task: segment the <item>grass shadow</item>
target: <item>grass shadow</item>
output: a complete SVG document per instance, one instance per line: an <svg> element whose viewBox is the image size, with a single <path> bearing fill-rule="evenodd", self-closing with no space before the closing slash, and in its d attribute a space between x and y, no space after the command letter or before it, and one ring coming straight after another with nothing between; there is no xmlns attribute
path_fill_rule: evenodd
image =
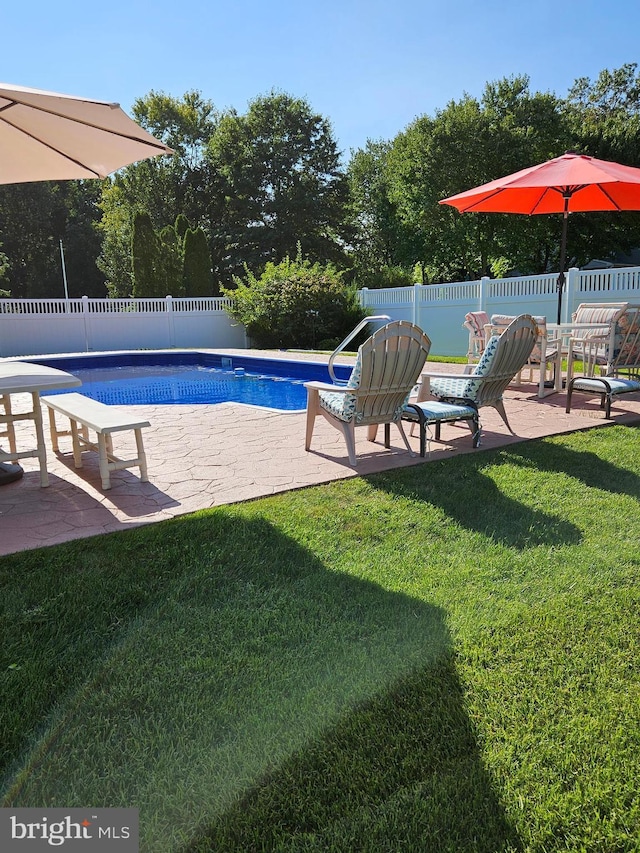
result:
<svg viewBox="0 0 640 853"><path fill-rule="evenodd" d="M324 736L264 776L227 811L200 832L183 853L271 851L378 851L414 850L459 853L472 850L478 853L520 849L519 840L503 813L479 754L474 731L465 711L463 691L457 677L452 654L443 654L438 661L401 679L385 694L368 701L348 714Z"/></svg>
<svg viewBox="0 0 640 853"><path fill-rule="evenodd" d="M580 480L585 486L603 490L615 494L625 494L640 501L640 476L629 468L604 459L602 455L607 445L614 447L617 443L612 444L610 440L615 433L628 432L629 441L636 442L640 439L640 426L612 425L588 431L590 444L599 449L599 453L589 450L575 450L559 437L552 441L534 442L526 445L523 452L517 447L511 447L503 451L503 455L512 463L520 466L555 473L562 472L573 478ZM616 450L609 453L616 455ZM567 441L574 440L570 436Z"/></svg>
<svg viewBox="0 0 640 853"><path fill-rule="evenodd" d="M445 514L461 525L507 547L521 550L539 546L547 547L578 544L583 535L579 527L565 519L560 511L554 512L552 506L544 510L530 506L507 495L485 471L489 464L499 464L506 451L496 449L449 459L432 461L425 464L369 476L368 480L377 488L415 500L424 501L441 508Z"/></svg>
<svg viewBox="0 0 640 853"><path fill-rule="evenodd" d="M142 851L210 850L497 850L518 845L483 762L456 673L453 649L442 609L327 568L313 554L255 512L226 508L210 513L58 547L59 561L41 569L36 551L3 560L4 616L9 645L4 648L18 668L2 670L11 697L28 696L9 721L17 727L4 786L3 806L139 807Z"/></svg>

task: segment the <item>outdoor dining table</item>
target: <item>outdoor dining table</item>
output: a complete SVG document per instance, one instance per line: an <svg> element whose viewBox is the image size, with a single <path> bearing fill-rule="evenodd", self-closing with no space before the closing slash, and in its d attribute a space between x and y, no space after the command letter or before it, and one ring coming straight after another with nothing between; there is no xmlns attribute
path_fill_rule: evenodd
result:
<svg viewBox="0 0 640 853"><path fill-rule="evenodd" d="M0 361L0 400L4 405L4 413L0 412L0 424L6 424L6 431L2 433L8 438L10 450L0 449L0 485L2 485L3 464L14 462L26 458L37 458L39 463L41 487L49 486L46 458L46 453L40 399L40 393L55 390L74 387L81 384L81 380L69 373L53 368L29 362L11 361ZM22 420L32 420L35 426L36 440L35 448L19 450L16 446L14 423ZM13 412L11 396L19 394L31 394L32 407L30 411ZM15 467L7 465L5 470Z"/></svg>

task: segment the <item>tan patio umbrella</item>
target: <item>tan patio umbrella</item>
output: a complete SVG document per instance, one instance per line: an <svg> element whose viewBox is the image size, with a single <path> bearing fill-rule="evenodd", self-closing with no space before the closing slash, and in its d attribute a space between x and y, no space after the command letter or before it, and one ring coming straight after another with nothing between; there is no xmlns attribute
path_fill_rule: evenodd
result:
<svg viewBox="0 0 640 853"><path fill-rule="evenodd" d="M117 104L0 83L0 184L56 180L102 178L128 164L162 154L172 154L172 150L140 127Z"/></svg>
<svg viewBox="0 0 640 853"><path fill-rule="evenodd" d="M104 178L111 173L134 162L163 154L173 154L172 150L140 127L117 104L0 83L0 184L61 180ZM22 466L0 462L0 486L22 477Z"/></svg>

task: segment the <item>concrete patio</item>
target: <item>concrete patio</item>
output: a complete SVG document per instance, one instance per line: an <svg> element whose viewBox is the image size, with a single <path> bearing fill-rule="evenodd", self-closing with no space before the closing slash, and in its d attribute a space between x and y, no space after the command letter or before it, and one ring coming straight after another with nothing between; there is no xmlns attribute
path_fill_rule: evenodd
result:
<svg viewBox="0 0 640 853"><path fill-rule="evenodd" d="M61 439L62 454L54 455L47 435L50 487L41 489L36 459L23 460L24 478L0 488L0 555L169 519L190 512L346 478L412 465L422 465L457 454L472 453L521 441L613 423L640 423L640 395L629 395L614 404L611 421L605 421L597 399L576 394L572 413L565 414L565 393L538 399L534 384L512 385L505 394L505 405L515 436L510 435L494 409L481 409L483 437L480 449L472 450L470 432L465 424L443 425L441 442L431 441L429 459L420 459L418 433L409 439L417 455L411 458L405 451L398 431L391 427L391 450L384 449L381 429L376 443L367 442L366 429L357 430L358 469L349 467L344 438L322 418L317 419L311 453L304 450L305 412L283 413L236 404L153 406L132 407L152 424L143 432L149 467L149 483L140 482L138 469L114 472L110 491L102 491L96 453L83 453L83 469L74 469L70 439ZM429 362L429 372L453 372L462 366ZM24 438L33 445L30 425L17 424L18 443ZM130 439L133 454L133 435L118 434L115 447L125 452ZM20 402L17 396L13 408L17 410Z"/></svg>

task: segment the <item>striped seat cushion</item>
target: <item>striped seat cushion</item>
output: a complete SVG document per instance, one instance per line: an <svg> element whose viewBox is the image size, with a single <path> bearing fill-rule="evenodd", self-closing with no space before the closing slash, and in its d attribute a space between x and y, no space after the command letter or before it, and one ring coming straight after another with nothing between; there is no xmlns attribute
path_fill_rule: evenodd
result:
<svg viewBox="0 0 640 853"><path fill-rule="evenodd" d="M473 377L484 376L489 369L494 358L499 339L499 335L495 335L490 338L480 360L471 374L462 375L458 378L452 378L440 379L436 376L430 376L430 391L432 395L439 398L460 400L469 399L474 399L482 382Z"/></svg>
<svg viewBox="0 0 640 853"><path fill-rule="evenodd" d="M474 417L476 413L475 407L460 404L448 403L431 400L419 403L414 403L411 405L417 407L421 410L426 421L433 422L451 420L456 420ZM414 409L406 407L403 416L416 420L418 416Z"/></svg>
<svg viewBox="0 0 640 853"><path fill-rule="evenodd" d="M609 387L612 396L624 393L629 393L640 391L640 381L613 377L599 378L579 377L573 380L572 386L574 391L590 391L594 393L603 393L607 392Z"/></svg>
<svg viewBox="0 0 640 853"><path fill-rule="evenodd" d="M472 329L476 337L484 338L484 327L490 322L488 314L483 311L479 312L470 312L465 315L465 322L468 328Z"/></svg>

